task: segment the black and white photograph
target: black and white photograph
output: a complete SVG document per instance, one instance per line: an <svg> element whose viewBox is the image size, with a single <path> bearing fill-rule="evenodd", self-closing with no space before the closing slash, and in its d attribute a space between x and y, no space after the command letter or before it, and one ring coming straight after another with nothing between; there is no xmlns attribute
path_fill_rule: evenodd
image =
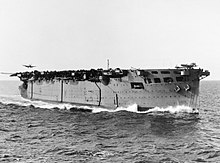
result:
<svg viewBox="0 0 220 163"><path fill-rule="evenodd" d="M203 162L212 163L220 163L220 0L214 0L0 0L0 163L199 163Z"/></svg>

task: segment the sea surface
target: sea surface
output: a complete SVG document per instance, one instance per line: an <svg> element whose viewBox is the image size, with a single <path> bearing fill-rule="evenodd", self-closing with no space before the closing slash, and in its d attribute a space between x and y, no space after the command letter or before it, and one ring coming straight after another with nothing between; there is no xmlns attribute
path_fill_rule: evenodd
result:
<svg viewBox="0 0 220 163"><path fill-rule="evenodd" d="M166 108L155 108L148 112L142 113L138 112L135 104L126 108L119 108L114 111L108 111L107 109L90 107L76 106L70 104L52 103L26 100L20 97L18 90L19 81L0 81L0 163L12 162L19 163L87 163L168 163L192 163L203 162L216 163L220 162L220 81L201 81L199 104L200 107L197 114L190 108L182 106Z"/></svg>

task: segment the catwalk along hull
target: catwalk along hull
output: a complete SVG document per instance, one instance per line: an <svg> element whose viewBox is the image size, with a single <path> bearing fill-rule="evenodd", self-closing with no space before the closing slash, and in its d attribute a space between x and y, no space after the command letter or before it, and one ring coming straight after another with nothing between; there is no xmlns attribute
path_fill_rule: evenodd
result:
<svg viewBox="0 0 220 163"><path fill-rule="evenodd" d="M21 96L29 99L49 101L70 103L84 105L88 105L104 107L111 109L122 106L125 107L133 104L137 104L140 111L147 110L154 107L164 107L182 105L188 106L193 108L197 108L197 104L199 93L199 85L200 79L209 75L209 72L201 69L195 69L188 65L180 68L170 69L120 70L121 69L114 70L97 71L91 73L90 71L81 71L82 78L76 77L76 72L72 73L72 71L65 71L65 75L59 75L53 72L53 75L46 76L51 72L47 72L42 73L36 77L36 72L31 72L32 75L29 74L29 78L20 77L23 83L20 87Z"/></svg>

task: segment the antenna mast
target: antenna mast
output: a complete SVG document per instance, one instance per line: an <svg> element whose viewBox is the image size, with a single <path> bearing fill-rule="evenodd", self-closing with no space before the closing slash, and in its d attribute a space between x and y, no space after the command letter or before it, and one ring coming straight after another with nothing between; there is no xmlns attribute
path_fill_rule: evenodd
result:
<svg viewBox="0 0 220 163"><path fill-rule="evenodd" d="M109 59L107 59L107 71L109 68Z"/></svg>

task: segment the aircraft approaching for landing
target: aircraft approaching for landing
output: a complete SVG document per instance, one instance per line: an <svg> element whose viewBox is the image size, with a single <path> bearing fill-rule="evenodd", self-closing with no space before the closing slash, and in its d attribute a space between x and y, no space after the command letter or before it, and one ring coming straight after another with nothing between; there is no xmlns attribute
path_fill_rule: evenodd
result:
<svg viewBox="0 0 220 163"><path fill-rule="evenodd" d="M28 65L22 65L25 67L30 68L37 67L30 64Z"/></svg>

